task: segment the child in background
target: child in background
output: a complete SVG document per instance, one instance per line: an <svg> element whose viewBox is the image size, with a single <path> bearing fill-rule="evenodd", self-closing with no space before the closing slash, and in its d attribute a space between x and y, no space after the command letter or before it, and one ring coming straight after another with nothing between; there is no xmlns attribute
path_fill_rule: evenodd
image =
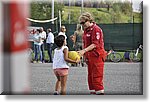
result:
<svg viewBox="0 0 150 102"><path fill-rule="evenodd" d="M79 59L78 59L75 61L68 58L68 47L66 45L66 39L64 35L57 35L59 36L55 37L54 42L57 46L57 47L54 51L53 67L54 71L55 74L57 78L57 82L56 82L54 95L58 95L60 90L61 93L59 94L65 95L66 93L66 84L68 72L69 65L68 67L67 62L73 63L77 63L81 60Z"/></svg>

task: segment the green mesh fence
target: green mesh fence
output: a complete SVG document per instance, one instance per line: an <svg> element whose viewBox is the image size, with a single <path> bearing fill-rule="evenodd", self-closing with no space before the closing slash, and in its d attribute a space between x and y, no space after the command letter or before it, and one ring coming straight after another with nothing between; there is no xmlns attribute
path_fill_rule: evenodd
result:
<svg viewBox="0 0 150 102"><path fill-rule="evenodd" d="M135 49L138 45L138 43L143 43L143 24L141 23L123 23L119 24L100 24L98 25L102 28L104 35L105 50L110 50L113 46L114 50L130 50ZM59 30L59 25L47 23L42 24L38 23L32 23L31 26L41 27L45 27L44 28L46 32L46 29L51 28L55 36L58 34ZM67 37L68 37L67 41L69 49L72 50L72 46L73 44L69 38L69 36L73 34L76 28L76 24L63 24L61 25L65 25L67 30L66 33Z"/></svg>
<svg viewBox="0 0 150 102"><path fill-rule="evenodd" d="M105 49L111 49L112 46L115 50L128 50L135 49L138 45L138 43L142 43L143 41L143 37L142 24L111 24L107 25L98 25L103 29L104 37L105 45Z"/></svg>

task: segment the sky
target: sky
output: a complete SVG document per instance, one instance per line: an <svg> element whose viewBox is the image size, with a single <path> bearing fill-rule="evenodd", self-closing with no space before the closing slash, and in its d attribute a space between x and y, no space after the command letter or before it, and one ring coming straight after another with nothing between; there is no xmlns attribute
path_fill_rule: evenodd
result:
<svg viewBox="0 0 150 102"><path fill-rule="evenodd" d="M133 8L133 11L138 11L140 7L140 3L144 0L127 0L133 3L133 7L132 5ZM126 1L124 0L123 0L121 1Z"/></svg>
<svg viewBox="0 0 150 102"><path fill-rule="evenodd" d="M123 1L128 1L133 3L132 9L133 8L133 11L137 11L138 12L140 7L140 4L143 0L101 0L101 1L122 1L123 2ZM98 0L91 0L92 1L94 2L94 1L98 1ZM83 0L84 2L88 0ZM67 0L68 1L68 0ZM70 1L71 1L71 0ZM80 1L80 0L79 0ZM89 1L90 1L90 0Z"/></svg>
<svg viewBox="0 0 150 102"><path fill-rule="evenodd" d="M140 3L144 0L102 0L105 1L123 1L121 2L125 1L129 1L133 3L133 7L132 5L133 8L133 11L138 11L140 7ZM93 2L98 0L92 0ZM85 1L87 0L82 0Z"/></svg>

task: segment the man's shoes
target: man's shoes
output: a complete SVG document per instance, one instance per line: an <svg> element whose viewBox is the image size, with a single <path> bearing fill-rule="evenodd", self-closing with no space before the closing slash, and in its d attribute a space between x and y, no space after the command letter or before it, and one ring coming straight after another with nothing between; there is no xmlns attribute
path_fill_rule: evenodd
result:
<svg viewBox="0 0 150 102"><path fill-rule="evenodd" d="M33 61L33 63L37 63L37 61Z"/></svg>
<svg viewBox="0 0 150 102"><path fill-rule="evenodd" d="M98 90L100 91L96 91L96 95L104 95L104 90Z"/></svg>
<svg viewBox="0 0 150 102"><path fill-rule="evenodd" d="M95 94L98 95L104 95L104 93L98 93L100 94Z"/></svg>
<svg viewBox="0 0 150 102"><path fill-rule="evenodd" d="M53 95L60 95L56 92L55 91Z"/></svg>
<svg viewBox="0 0 150 102"><path fill-rule="evenodd" d="M96 95L96 92L90 92L90 95Z"/></svg>
<svg viewBox="0 0 150 102"><path fill-rule="evenodd" d="M38 63L42 63L40 60Z"/></svg>
<svg viewBox="0 0 150 102"><path fill-rule="evenodd" d="M48 61L48 63L53 63L53 61Z"/></svg>

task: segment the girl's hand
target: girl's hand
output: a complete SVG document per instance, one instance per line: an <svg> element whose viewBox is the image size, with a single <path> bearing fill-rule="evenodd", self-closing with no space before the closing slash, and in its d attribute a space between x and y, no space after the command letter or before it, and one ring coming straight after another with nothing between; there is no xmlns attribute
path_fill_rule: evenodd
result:
<svg viewBox="0 0 150 102"><path fill-rule="evenodd" d="M75 63L79 63L80 61L79 57L78 59L77 57Z"/></svg>

